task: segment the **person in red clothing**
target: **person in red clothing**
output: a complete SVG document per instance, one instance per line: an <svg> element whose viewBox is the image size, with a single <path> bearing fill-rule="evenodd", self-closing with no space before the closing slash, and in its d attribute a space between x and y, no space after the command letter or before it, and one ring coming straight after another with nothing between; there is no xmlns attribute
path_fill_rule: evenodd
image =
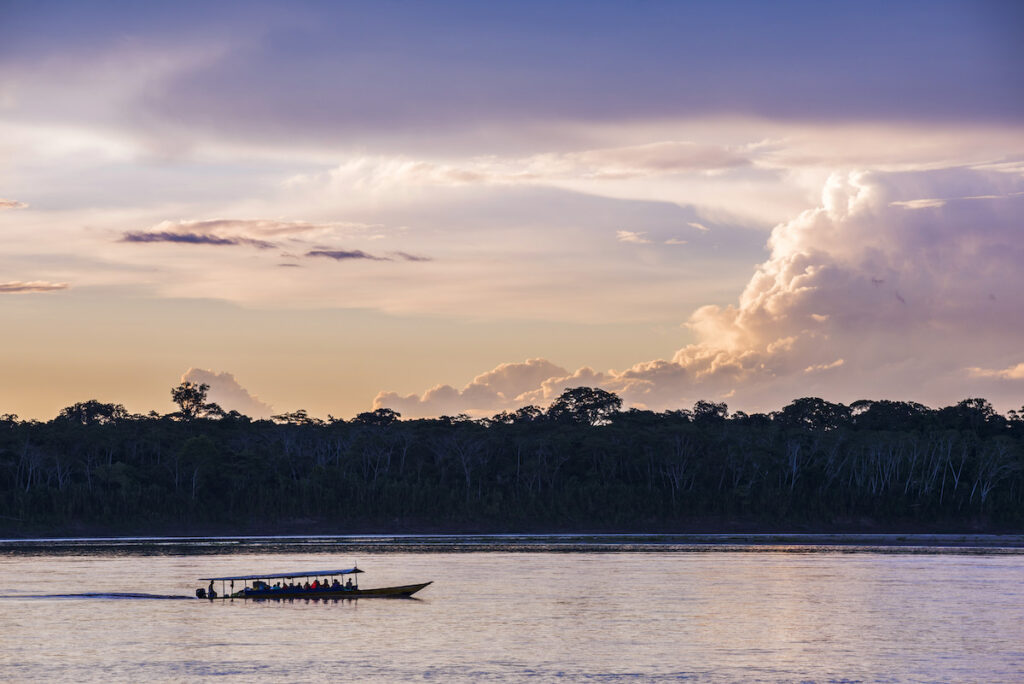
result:
<svg viewBox="0 0 1024 684"><path fill-rule="evenodd" d="M316 579L315 578L312 584L312 589L315 590L319 588L319 581Z"/></svg>

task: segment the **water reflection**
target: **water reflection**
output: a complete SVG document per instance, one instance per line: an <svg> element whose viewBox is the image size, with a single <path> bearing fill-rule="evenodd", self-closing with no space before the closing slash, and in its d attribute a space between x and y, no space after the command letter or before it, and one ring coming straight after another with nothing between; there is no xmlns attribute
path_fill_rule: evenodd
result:
<svg viewBox="0 0 1024 684"><path fill-rule="evenodd" d="M909 553L768 550L733 552L554 553L493 551L488 553L372 553L288 551L133 555L101 552L65 556L22 553L0 555L0 680L87 681L191 680L212 677L241 681L436 680L672 681L689 677L702 681L1020 681L1024 666L1024 566L1021 556ZM135 590L154 595L190 594L197 578L322 566L346 567L357 564L383 585L404 584L412 577L436 579L420 599L395 601L310 598L262 600L110 600L105 597Z"/></svg>

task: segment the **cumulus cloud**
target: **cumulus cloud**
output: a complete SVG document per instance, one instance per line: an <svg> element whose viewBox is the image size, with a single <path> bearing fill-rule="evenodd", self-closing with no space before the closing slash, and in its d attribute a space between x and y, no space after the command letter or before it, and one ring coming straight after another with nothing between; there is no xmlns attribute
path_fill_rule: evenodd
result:
<svg viewBox="0 0 1024 684"><path fill-rule="evenodd" d="M272 406L260 400L258 396L253 395L238 383L235 377L229 372L216 372L211 370L191 367L181 377L182 382L190 382L209 385L208 400L217 404L226 411L234 410L253 418L269 418L273 411Z"/></svg>
<svg viewBox="0 0 1024 684"><path fill-rule="evenodd" d="M54 283L43 281L9 281L0 283L0 294L37 293L64 290L69 288L68 283Z"/></svg>
<svg viewBox="0 0 1024 684"><path fill-rule="evenodd" d="M504 363L489 371L479 375L460 390L450 385L439 385L421 394L400 395L394 392L380 392L374 400L374 408L392 408L407 417L433 416L469 412L479 415L532 403L537 391L546 382L558 377L569 376L569 371L544 359L535 358L521 363Z"/></svg>
<svg viewBox="0 0 1024 684"><path fill-rule="evenodd" d="M25 203L19 201L8 199L0 198L0 210L15 209L23 209L28 207L29 205Z"/></svg>
<svg viewBox="0 0 1024 684"><path fill-rule="evenodd" d="M638 244L650 244L651 240L645 237L647 231L638 231L618 230L616 233L616 237L617 241Z"/></svg>
<svg viewBox="0 0 1024 684"><path fill-rule="evenodd" d="M310 257L326 257L337 261L354 260L363 260L384 261L391 260L386 257L382 257L373 255L360 250L334 250L319 249L306 252L305 256Z"/></svg>
<svg viewBox="0 0 1024 684"><path fill-rule="evenodd" d="M619 393L630 405L659 409L684 406L700 398L735 397L745 410L773 409L798 396L817 394L845 401L887 397L939 403L957 401L968 392L1008 403L1016 401L992 381L1024 378L1024 363L990 371L977 362L1017 354L1024 336L1024 243L1020 241L1024 200L1016 191L910 207L906 196L937 180L930 174L873 174L856 172L832 174L823 189L820 205L774 227L769 240L770 257L758 266L735 305L698 307L686 323L697 341L678 350L672 358L639 363L625 370L601 372L585 367L573 373L554 373L517 397L522 403L547 403L569 386L594 385ZM435 389L448 412L474 409L473 395L444 386ZM405 397L423 413L432 407L427 395Z"/></svg>

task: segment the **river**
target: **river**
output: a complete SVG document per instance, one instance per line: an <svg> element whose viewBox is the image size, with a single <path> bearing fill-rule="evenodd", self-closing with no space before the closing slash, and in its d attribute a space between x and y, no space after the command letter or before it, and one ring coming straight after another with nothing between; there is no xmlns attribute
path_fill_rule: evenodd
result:
<svg viewBox="0 0 1024 684"><path fill-rule="evenodd" d="M547 537L443 538L380 538L0 541L0 679L7 681L65 681L88 682L216 680L248 682L404 681L475 682L497 681L904 682L1024 681L1024 549L989 543L939 544L892 540L883 545L845 545L697 542L604 537L568 540ZM349 567L355 564L367 572L359 578L363 588L434 581L414 599L365 599L357 601L200 601L193 598L199 577Z"/></svg>

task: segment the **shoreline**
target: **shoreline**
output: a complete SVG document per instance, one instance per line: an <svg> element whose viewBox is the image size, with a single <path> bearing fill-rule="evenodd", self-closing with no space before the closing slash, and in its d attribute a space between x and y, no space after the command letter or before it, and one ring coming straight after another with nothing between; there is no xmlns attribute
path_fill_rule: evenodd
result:
<svg viewBox="0 0 1024 684"><path fill-rule="evenodd" d="M81 536L0 538L0 553L37 550L62 551L110 546L119 548L204 547L210 552L243 552L269 549L319 551L333 548L375 550L382 552L418 551L507 551L511 550L584 551L638 551L683 548L731 549L735 547L812 549L819 548L868 547L872 548L1019 549L1024 551L1024 534L1016 533L796 533L557 533L416 533L402 534L378 533L303 535L249 535Z"/></svg>

